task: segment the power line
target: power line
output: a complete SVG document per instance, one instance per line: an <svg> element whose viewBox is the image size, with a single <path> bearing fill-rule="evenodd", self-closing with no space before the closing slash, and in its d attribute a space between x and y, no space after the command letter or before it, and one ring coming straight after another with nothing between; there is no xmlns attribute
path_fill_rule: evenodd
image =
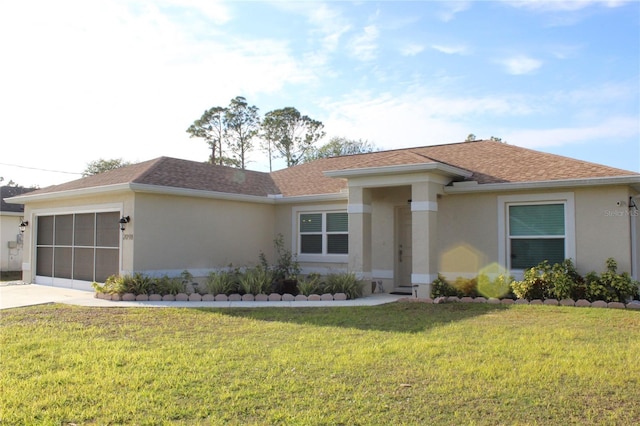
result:
<svg viewBox="0 0 640 426"><path fill-rule="evenodd" d="M26 169L41 171L48 172L59 173L77 175L82 175L82 173L74 172L63 171L47 169L18 165L5 163L0 163L0 165L8 166Z"/></svg>

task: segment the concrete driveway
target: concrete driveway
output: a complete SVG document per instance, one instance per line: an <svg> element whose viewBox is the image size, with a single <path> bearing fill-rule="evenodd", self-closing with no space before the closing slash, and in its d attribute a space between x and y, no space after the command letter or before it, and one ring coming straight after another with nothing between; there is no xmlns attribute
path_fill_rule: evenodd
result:
<svg viewBox="0 0 640 426"><path fill-rule="evenodd" d="M34 284L13 284L3 283L0 287L0 310L41 304L60 303L83 306L106 307L206 307L214 308L235 307L308 307L371 306L394 302L405 296L386 294L382 293L351 300L339 301L304 301L254 302L243 301L223 302L150 302L142 301L138 302L110 301L94 298L94 292Z"/></svg>

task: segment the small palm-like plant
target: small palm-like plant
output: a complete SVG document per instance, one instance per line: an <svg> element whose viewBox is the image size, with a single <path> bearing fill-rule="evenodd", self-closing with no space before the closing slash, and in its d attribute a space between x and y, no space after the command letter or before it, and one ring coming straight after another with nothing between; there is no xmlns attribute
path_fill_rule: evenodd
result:
<svg viewBox="0 0 640 426"><path fill-rule="evenodd" d="M251 294L256 295L261 293L266 294L270 289L272 281L272 276L271 272L260 266L248 269L240 276L239 283L240 290L246 294Z"/></svg>
<svg viewBox="0 0 640 426"><path fill-rule="evenodd" d="M336 273L327 275L326 287L326 291L330 293L345 293L349 299L354 299L362 296L363 287L363 283L356 279L355 273Z"/></svg>
<svg viewBox="0 0 640 426"><path fill-rule="evenodd" d="M307 296L311 294L321 294L325 292L323 283L319 274L310 274L305 277L299 279L297 284L300 294Z"/></svg>
<svg viewBox="0 0 640 426"><path fill-rule="evenodd" d="M229 294L233 293L237 290L236 277L236 273L228 271L219 271L217 272L211 272L207 278L205 285L209 293L214 295L221 294Z"/></svg>

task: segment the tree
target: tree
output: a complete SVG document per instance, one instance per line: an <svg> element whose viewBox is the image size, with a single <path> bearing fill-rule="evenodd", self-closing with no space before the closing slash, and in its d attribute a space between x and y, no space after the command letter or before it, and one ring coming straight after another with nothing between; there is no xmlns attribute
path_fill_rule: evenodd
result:
<svg viewBox="0 0 640 426"><path fill-rule="evenodd" d="M209 109L204 112L200 119L195 120L193 124L186 130L192 137L196 137L203 138L207 143L211 149L211 155L209 161L212 164L226 165L226 163L223 151L223 146L225 129L224 124L224 116L227 108L217 106Z"/></svg>
<svg viewBox="0 0 640 426"><path fill-rule="evenodd" d="M301 114L295 107L287 107L268 112L265 116L261 124L262 132L262 136L265 140L271 169L272 147L279 153L279 156L285 158L287 163L287 168L300 163L308 152L313 149L313 145L325 135L323 123Z"/></svg>
<svg viewBox="0 0 640 426"><path fill-rule="evenodd" d="M493 136L491 136L490 139L491 141L495 141L503 143L507 143L507 142L502 140L502 138Z"/></svg>
<svg viewBox="0 0 640 426"><path fill-rule="evenodd" d="M253 146L252 140L258 133L260 122L257 106L249 106L245 98L238 96L231 100L229 107L225 110L223 118L224 134L230 150L234 155L241 169L245 169L247 153L252 150Z"/></svg>
<svg viewBox="0 0 640 426"><path fill-rule="evenodd" d="M123 160L122 158L110 159L101 159L96 160L88 163L86 169L82 172L82 176L85 177L101 173L130 165L131 163Z"/></svg>
<svg viewBox="0 0 640 426"><path fill-rule="evenodd" d="M305 156L305 162L307 162L323 158L374 152L380 150L368 141L360 139L356 140L343 137L333 137L325 144L319 148L312 151Z"/></svg>
<svg viewBox="0 0 640 426"><path fill-rule="evenodd" d="M465 142L469 142L476 141L477 139L476 135L472 133L470 133L465 140Z"/></svg>

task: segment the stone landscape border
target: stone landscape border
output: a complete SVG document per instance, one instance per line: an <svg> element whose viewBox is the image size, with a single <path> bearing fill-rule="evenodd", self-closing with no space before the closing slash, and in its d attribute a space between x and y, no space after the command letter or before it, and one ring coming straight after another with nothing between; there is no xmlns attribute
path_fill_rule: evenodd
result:
<svg viewBox="0 0 640 426"><path fill-rule="evenodd" d="M132 293L117 294L99 293L95 293L95 297L101 299L115 301L176 301L183 302L187 301L200 302L206 301L217 302L247 301L252 302L289 301L343 301L349 299L345 293L340 293L332 294L328 293L320 295L316 294L312 294L308 296L300 295L294 295L286 293L282 295L278 293L252 295L248 294L243 295L237 294L226 295L224 294L213 295L209 294L201 295L198 293L186 294L188 293L179 293L175 295L162 295L158 294L146 295L136 295Z"/></svg>
<svg viewBox="0 0 640 426"><path fill-rule="evenodd" d="M399 299L398 302L429 303L435 304L448 303L481 303L511 305L509 304L530 305L569 306L582 307L607 308L618 309L635 309L640 310L640 300L634 300L628 303L614 302L606 302L601 300L590 302L584 299L580 299L576 301L572 299L564 299L559 301L556 299L534 299L530 301L526 299L505 299L478 297L464 297L460 298L456 296L448 297L424 298L418 298L410 297Z"/></svg>

